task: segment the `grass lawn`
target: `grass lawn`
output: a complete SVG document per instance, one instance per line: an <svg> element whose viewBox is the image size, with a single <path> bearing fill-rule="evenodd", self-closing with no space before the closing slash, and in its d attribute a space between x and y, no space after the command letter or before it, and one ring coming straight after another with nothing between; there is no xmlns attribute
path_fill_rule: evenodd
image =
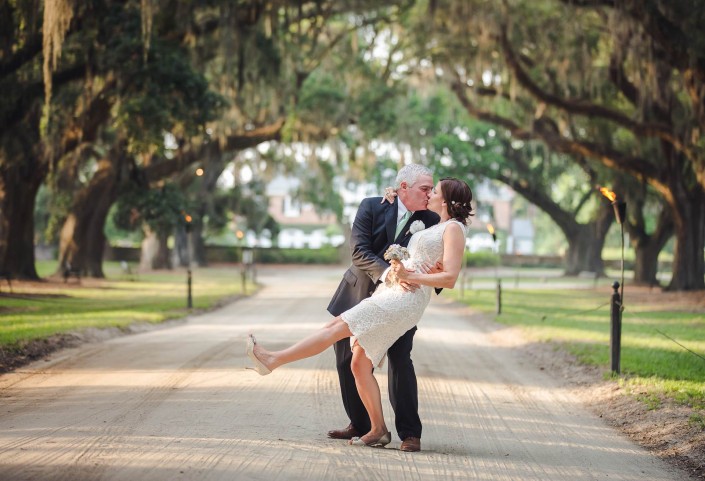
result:
<svg viewBox="0 0 705 481"><path fill-rule="evenodd" d="M0 297L0 348L10 350L19 348L28 341L46 338L54 334L64 333L91 327L123 327L136 322L158 323L166 320L185 316L190 312L186 307L187 294L186 273L184 269L126 275L117 263L105 263L104 268L107 280L83 279L79 285L74 278L65 284L62 279L39 283L13 283L13 295L8 295L7 285L3 285ZM194 309L206 309L215 305L221 300L241 293L241 283L240 270L236 267L212 267L193 269L192 297ZM47 276L56 270L56 262L40 262L37 266L40 276ZM254 286L247 285L248 294L254 291Z"/></svg>
<svg viewBox="0 0 705 481"><path fill-rule="evenodd" d="M666 301L666 294L643 290L638 297L627 288L625 292L625 309L623 317L620 382L638 395L652 408L658 407L660 397L664 396L691 406L702 413L705 408L705 359L688 351L683 346L705 358L705 313L702 309L678 303L677 298L671 297ZM464 302L481 311L492 314L499 323L522 327L531 340L550 342L560 346L577 357L580 362L601 367L609 371L610 296L611 289L563 289L550 287L539 289L504 289L502 293L502 314L496 317L496 293L494 289L474 289L466 292Z"/></svg>

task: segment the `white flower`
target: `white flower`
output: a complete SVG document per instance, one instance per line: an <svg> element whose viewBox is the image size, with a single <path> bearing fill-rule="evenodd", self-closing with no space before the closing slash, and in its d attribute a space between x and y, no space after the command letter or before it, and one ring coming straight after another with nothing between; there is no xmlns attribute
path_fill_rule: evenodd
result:
<svg viewBox="0 0 705 481"><path fill-rule="evenodd" d="M389 261L396 260L400 261L409 258L408 250L404 247L398 244L391 244L388 248L384 255L384 259Z"/></svg>
<svg viewBox="0 0 705 481"><path fill-rule="evenodd" d="M426 228L425 224L422 221L418 220L412 223L410 227L409 231L412 235Z"/></svg>

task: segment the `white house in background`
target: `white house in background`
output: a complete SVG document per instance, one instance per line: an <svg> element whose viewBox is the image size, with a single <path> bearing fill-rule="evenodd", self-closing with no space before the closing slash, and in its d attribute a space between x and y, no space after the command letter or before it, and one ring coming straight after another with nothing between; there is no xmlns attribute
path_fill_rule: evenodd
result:
<svg viewBox="0 0 705 481"><path fill-rule="evenodd" d="M466 239L466 248L470 253L483 252L488 252L497 253L499 248L499 247L488 232L484 233L480 232L475 234L469 235Z"/></svg>
<svg viewBox="0 0 705 481"><path fill-rule="evenodd" d="M470 252L489 251L510 254L530 255L534 253L534 244L535 232L531 215L535 210L534 206L529 207L529 218L513 218L512 207L513 201L517 195L515 191L504 185L496 185L488 181L474 186L473 193L480 207L478 214L473 220L469 230L466 244ZM496 230L506 232L506 245L495 245L487 227L491 223ZM490 216L486 207L491 207L492 215Z"/></svg>
<svg viewBox="0 0 705 481"><path fill-rule="evenodd" d="M508 238L507 247L507 252L509 253L521 255L530 255L534 253L534 242L535 232L533 222L527 218L516 218L512 220L510 235Z"/></svg>
<svg viewBox="0 0 705 481"><path fill-rule="evenodd" d="M327 231L330 226L338 224L335 216L331 214L318 214L313 205L295 199L295 194L300 185L299 179L292 177L276 176L267 186L266 193L269 199L269 214L277 221L281 228L277 241L278 247L291 248L318 248L328 245L338 246L344 242L344 236L340 235L327 236Z"/></svg>

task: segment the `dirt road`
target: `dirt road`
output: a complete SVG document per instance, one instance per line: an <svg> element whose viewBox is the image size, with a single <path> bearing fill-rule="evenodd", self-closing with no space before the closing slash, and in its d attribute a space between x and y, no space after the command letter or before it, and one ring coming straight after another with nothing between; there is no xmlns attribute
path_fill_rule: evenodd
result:
<svg viewBox="0 0 705 481"><path fill-rule="evenodd" d="M325 308L341 274L341 269L320 268L307 270L259 271L259 281L268 285L257 295L174 326L63 351L52 358L0 377L0 481L49 480L85 481L108 480L374 480L592 480L680 480L684 477L624 438L581 407L565 388L511 348L522 341L442 296L432 300L416 336L413 356L419 381L421 415L424 426L422 453L402 453L397 439L386 449L348 447L344 442L326 439L326 430L346 425L338 390L332 350L262 377L245 368L244 336L253 330L267 347L283 346L330 319ZM393 426L393 415L385 396L387 425ZM377 373L381 385L386 391L386 373Z"/></svg>

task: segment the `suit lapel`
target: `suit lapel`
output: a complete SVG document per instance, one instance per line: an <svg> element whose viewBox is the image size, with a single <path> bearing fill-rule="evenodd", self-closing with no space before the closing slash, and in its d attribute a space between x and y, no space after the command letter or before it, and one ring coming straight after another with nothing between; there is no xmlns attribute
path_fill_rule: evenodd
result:
<svg viewBox="0 0 705 481"><path fill-rule="evenodd" d="M387 209L385 213L385 221L387 237L390 243L394 243L394 236L396 228L396 224L398 208L398 202L395 197L395 202L393 206Z"/></svg>

